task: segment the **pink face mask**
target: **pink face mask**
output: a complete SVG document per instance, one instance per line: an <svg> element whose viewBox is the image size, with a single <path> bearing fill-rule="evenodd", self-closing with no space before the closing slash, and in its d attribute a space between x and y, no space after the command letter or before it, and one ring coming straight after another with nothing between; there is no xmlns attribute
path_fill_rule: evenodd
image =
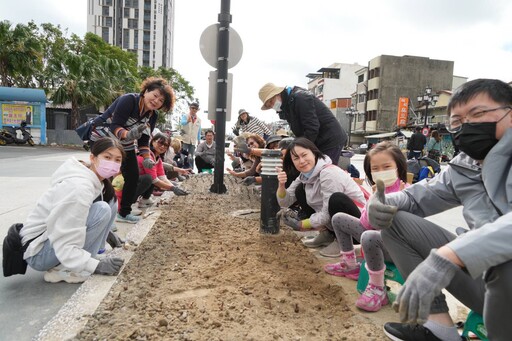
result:
<svg viewBox="0 0 512 341"><path fill-rule="evenodd" d="M121 164L117 162L111 161L104 159L99 159L98 166L97 164L96 170L99 175L104 178L109 178L119 173L120 168Z"/></svg>

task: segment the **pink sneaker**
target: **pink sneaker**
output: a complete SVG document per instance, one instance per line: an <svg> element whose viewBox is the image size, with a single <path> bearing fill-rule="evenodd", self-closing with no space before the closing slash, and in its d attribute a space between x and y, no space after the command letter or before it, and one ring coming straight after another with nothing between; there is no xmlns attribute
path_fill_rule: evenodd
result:
<svg viewBox="0 0 512 341"><path fill-rule="evenodd" d="M332 275L340 277L346 277L353 280L358 280L359 275L360 271L360 265L358 262L356 266L351 268L347 266L347 264L343 262L337 262L339 263L334 263L325 265L324 268L325 272Z"/></svg>
<svg viewBox="0 0 512 341"><path fill-rule="evenodd" d="M361 309L366 311L373 312L380 311L381 307L388 304L388 299L386 289L385 287L377 286L369 283L365 290L356 301L356 306Z"/></svg>

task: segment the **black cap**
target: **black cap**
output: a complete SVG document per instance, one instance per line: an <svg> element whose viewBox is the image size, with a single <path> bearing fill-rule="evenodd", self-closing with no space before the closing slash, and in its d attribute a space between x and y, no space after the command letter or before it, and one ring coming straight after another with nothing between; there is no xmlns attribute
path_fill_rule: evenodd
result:
<svg viewBox="0 0 512 341"><path fill-rule="evenodd" d="M266 146L267 146L272 143L281 141L284 138L280 135L272 135L268 137L266 141Z"/></svg>

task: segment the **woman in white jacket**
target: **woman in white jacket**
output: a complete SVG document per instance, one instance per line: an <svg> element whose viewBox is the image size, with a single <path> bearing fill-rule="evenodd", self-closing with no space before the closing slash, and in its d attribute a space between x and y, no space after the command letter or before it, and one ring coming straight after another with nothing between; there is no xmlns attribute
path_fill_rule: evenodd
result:
<svg viewBox="0 0 512 341"><path fill-rule="evenodd" d="M90 163L81 162L72 157L60 166L52 176L51 187L43 194L30 214L20 232L23 246L26 247L24 258L29 266L38 271L46 271L43 278L48 282L57 282L82 283L93 273L108 275L116 274L123 264L124 260L120 258L106 258L99 260L94 257L104 245L110 228L115 218L117 210L116 198L109 178L118 173L124 154L123 148L117 140L106 137L96 140L90 153Z"/></svg>
<svg viewBox="0 0 512 341"><path fill-rule="evenodd" d="M316 247L328 245L335 239L331 222L331 218L335 213L343 212L360 218L360 208L364 207L366 201L363 192L349 174L337 166L333 165L330 158L322 153L311 141L303 137L298 137L287 147L283 162L283 170L278 171L278 188L276 194L280 207L288 207L297 200L295 190L299 184L304 184L307 204L316 212L306 219L302 219L289 215L283 216L287 225L298 231L321 230L320 234L312 240L304 243L307 247ZM286 189L285 185L289 174L293 170L301 173Z"/></svg>

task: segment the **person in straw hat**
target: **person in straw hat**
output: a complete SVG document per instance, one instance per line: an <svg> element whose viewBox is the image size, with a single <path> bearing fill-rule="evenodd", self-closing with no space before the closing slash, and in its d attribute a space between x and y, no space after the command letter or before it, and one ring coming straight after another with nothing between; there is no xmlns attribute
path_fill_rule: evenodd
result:
<svg viewBox="0 0 512 341"><path fill-rule="evenodd" d="M310 92L300 87L278 86L272 83L267 83L259 90L259 97L263 104L261 108L263 110L274 109L278 114L280 119L286 120L289 124L291 130L296 137L305 137L314 143L321 152L329 157L333 164L338 164L339 158L343 147L347 141L347 134L328 107Z"/></svg>

